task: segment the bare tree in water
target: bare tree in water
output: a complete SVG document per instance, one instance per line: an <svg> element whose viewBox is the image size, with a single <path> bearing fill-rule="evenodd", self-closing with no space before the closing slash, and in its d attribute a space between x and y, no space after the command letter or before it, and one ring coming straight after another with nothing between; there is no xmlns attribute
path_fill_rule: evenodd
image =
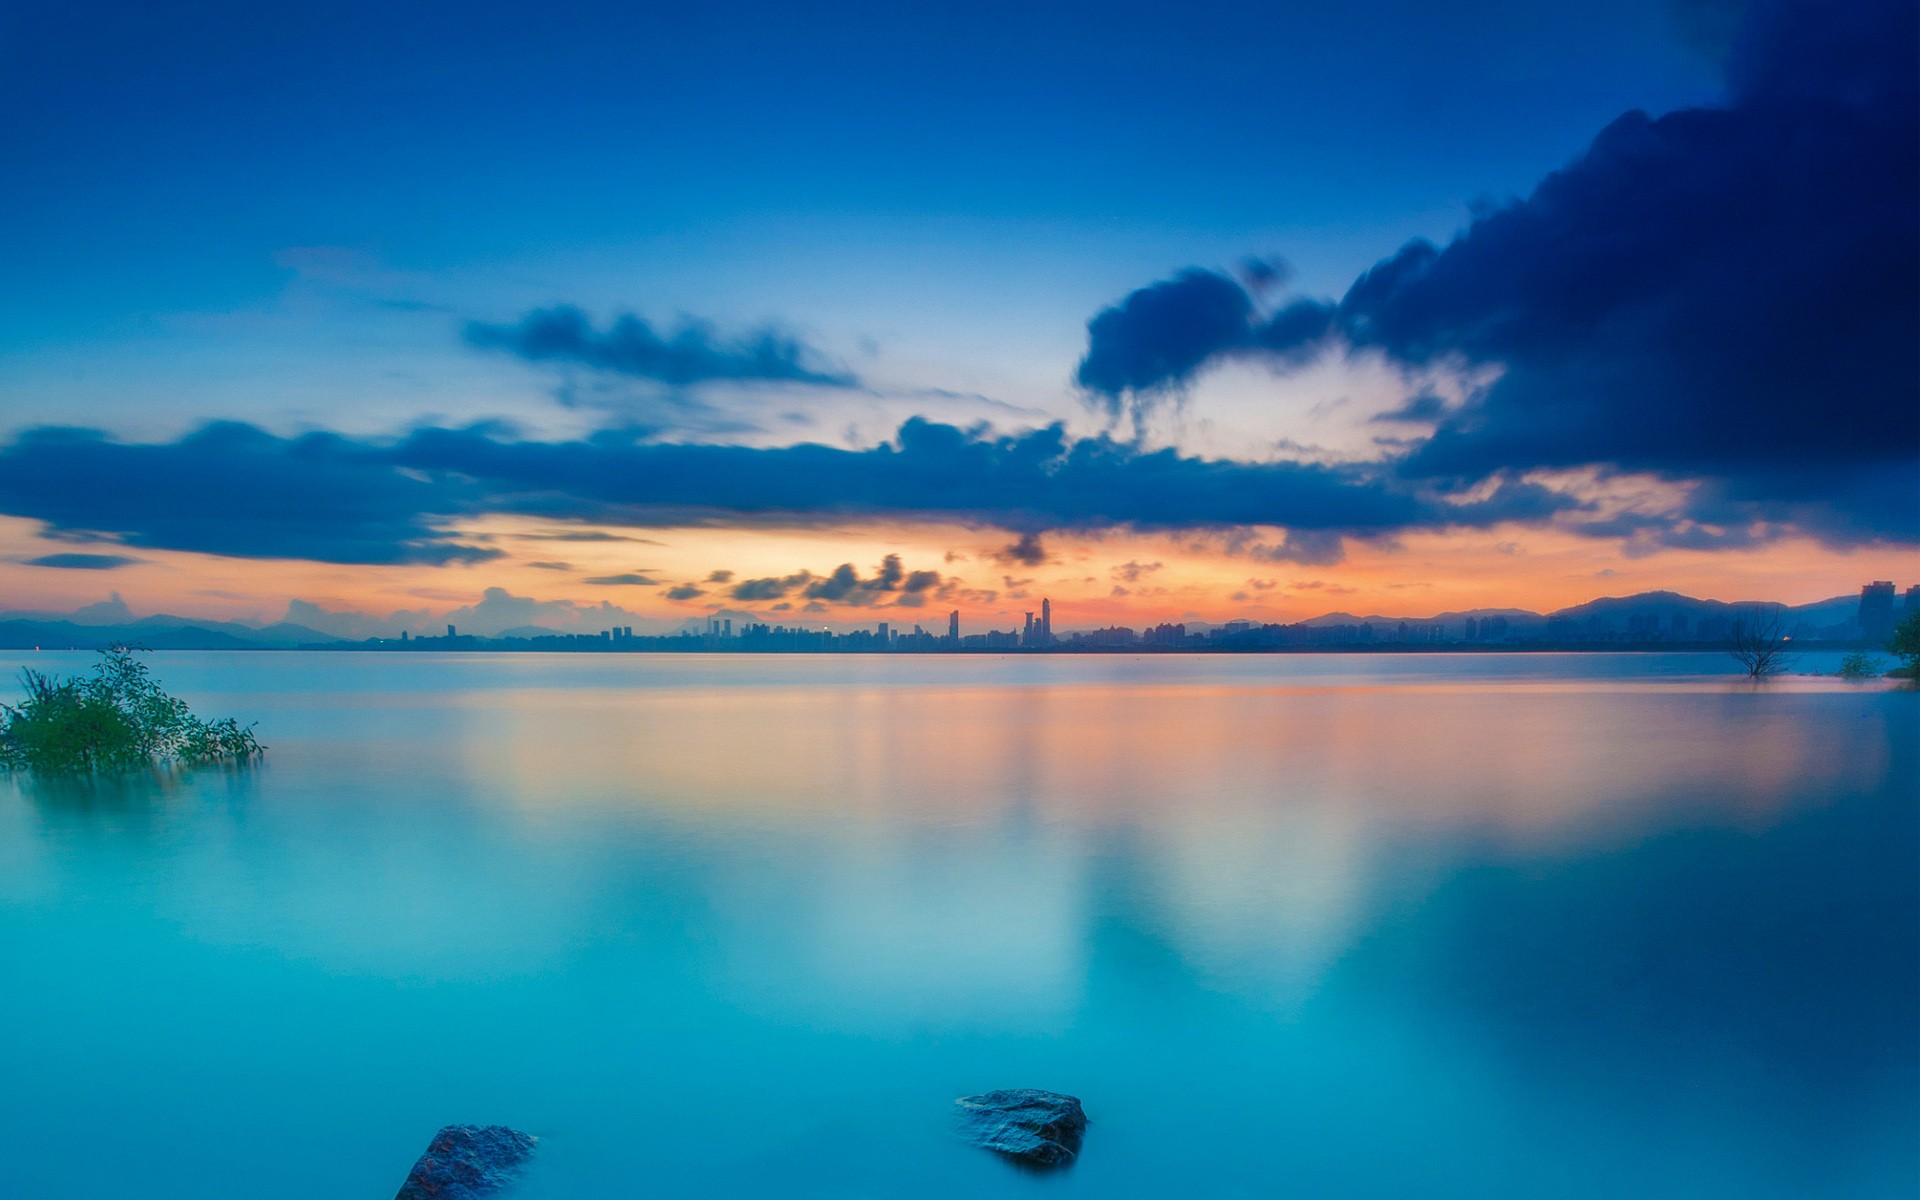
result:
<svg viewBox="0 0 1920 1200"><path fill-rule="evenodd" d="M1749 678L1758 680L1780 673L1791 662L1786 650L1789 641L1780 611L1776 609L1752 608L1736 615L1727 648L1729 654L1743 666Z"/></svg>

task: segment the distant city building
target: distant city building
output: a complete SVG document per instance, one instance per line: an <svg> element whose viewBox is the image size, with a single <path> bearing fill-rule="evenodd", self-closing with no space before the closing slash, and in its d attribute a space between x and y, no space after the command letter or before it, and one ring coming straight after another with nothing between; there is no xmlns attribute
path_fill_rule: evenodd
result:
<svg viewBox="0 0 1920 1200"><path fill-rule="evenodd" d="M1891 636L1896 621L1894 608L1895 588L1891 581L1875 581L1863 586L1859 606L1858 621L1863 638L1875 642L1884 641Z"/></svg>
<svg viewBox="0 0 1920 1200"><path fill-rule="evenodd" d="M1903 616L1912 614L1920 611L1920 584L1910 585L1904 594Z"/></svg>
<svg viewBox="0 0 1920 1200"><path fill-rule="evenodd" d="M951 642L958 643L960 639L960 615L957 609L949 614L947 639Z"/></svg>
<svg viewBox="0 0 1920 1200"><path fill-rule="evenodd" d="M456 628L454 624L449 623L446 627L446 635L449 639L456 637Z"/></svg>

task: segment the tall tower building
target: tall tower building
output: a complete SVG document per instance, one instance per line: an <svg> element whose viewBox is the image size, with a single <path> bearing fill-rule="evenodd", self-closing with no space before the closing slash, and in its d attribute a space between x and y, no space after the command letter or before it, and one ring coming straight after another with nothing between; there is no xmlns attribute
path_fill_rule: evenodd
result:
<svg viewBox="0 0 1920 1200"><path fill-rule="evenodd" d="M947 637L950 642L958 643L960 637L960 613L955 609L949 616Z"/></svg>
<svg viewBox="0 0 1920 1200"><path fill-rule="evenodd" d="M1895 591L1892 581L1875 581L1863 586L1859 608L1858 621L1863 637L1870 641L1881 642L1891 636L1895 623L1894 605Z"/></svg>
<svg viewBox="0 0 1920 1200"><path fill-rule="evenodd" d="M1050 599L1043 598L1041 613L1039 635L1039 644L1044 645L1050 645L1052 640L1051 627L1051 606Z"/></svg>
<svg viewBox="0 0 1920 1200"><path fill-rule="evenodd" d="M1024 614L1025 622L1021 638L1022 646L1034 646L1035 627L1034 622L1034 615L1031 611Z"/></svg>

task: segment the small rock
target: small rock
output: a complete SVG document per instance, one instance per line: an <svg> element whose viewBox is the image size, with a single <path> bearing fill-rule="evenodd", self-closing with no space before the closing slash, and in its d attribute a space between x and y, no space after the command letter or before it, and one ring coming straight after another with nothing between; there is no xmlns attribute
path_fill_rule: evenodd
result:
<svg viewBox="0 0 1920 1200"><path fill-rule="evenodd" d="M973 1143L1028 1166L1055 1167L1071 1163L1078 1155L1088 1120L1077 1097L1033 1089L1007 1089L962 1098L956 1101L963 1133Z"/></svg>
<svg viewBox="0 0 1920 1200"><path fill-rule="evenodd" d="M537 1138L504 1126L445 1126L434 1137L397 1194L395 1200L467 1200L487 1196L513 1181L534 1150Z"/></svg>

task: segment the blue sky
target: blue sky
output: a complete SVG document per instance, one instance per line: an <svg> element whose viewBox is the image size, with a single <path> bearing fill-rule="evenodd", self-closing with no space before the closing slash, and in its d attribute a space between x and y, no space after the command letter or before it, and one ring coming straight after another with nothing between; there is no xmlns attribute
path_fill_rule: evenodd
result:
<svg viewBox="0 0 1920 1200"><path fill-rule="evenodd" d="M1000 606L1023 587L1001 560L1048 567L1116 620L1144 602L1132 579L1151 554L1167 564L1146 616L1200 611L1228 594L1424 586L1433 605L1507 591L1543 603L1636 582L1731 594L1774 576L1806 600L1852 586L1856 574L1920 569L1916 258L1914 0L1430 4L1362 0L1341 4L643 4L9 5L0 18L0 163L0 580L50 606L96 599L104 579L159 603L284 604L290 563L342 604L451 603L498 584L584 604L586 579L657 579L628 600L653 617L730 599L706 574L789 578L898 554L948 580L953 595ZM565 522L661 546L655 562L562 560L553 544L509 550L529 521Z"/></svg>
<svg viewBox="0 0 1920 1200"><path fill-rule="evenodd" d="M11 362L0 417L38 422L78 399L131 426L163 427L211 414L312 419L335 405L411 420L410 404L449 408L475 386L454 317L504 317L540 303L793 324L850 353L896 353L902 382L954 386L932 374L996 355L977 382L1060 400L1091 310L1180 265L1284 254L1306 288L1332 291L1406 236L1446 237L1479 199L1522 192L1624 108L1666 109L1715 95L1719 72L1668 3L1535 6L1157 4L716 6L293 5L14 5L0 32L0 104L20 115L3 133L12 218L0 227L0 327ZM290 370L353 388L354 397L288 404L263 394ZM232 323L244 314L278 318L251 338ZM432 371L434 382L379 381L381 371Z"/></svg>

